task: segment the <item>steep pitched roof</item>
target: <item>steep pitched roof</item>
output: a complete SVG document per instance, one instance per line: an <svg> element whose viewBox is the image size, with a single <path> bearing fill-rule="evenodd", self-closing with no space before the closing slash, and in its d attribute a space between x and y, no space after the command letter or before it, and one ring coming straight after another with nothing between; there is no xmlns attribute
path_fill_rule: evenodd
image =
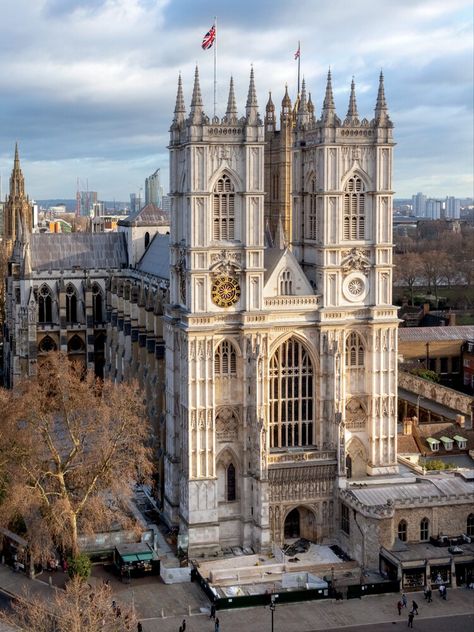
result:
<svg viewBox="0 0 474 632"><path fill-rule="evenodd" d="M139 210L131 214L126 218L117 222L121 226L159 226L168 225L170 220L167 214L160 208L153 204L148 204Z"/></svg>
<svg viewBox="0 0 474 632"><path fill-rule="evenodd" d="M163 279L170 279L170 266L169 235L163 235L156 233L139 262L137 267L140 271L157 276Z"/></svg>
<svg viewBox="0 0 474 632"><path fill-rule="evenodd" d="M277 282L277 278L280 272L286 268L292 272L294 280L293 285L294 295L313 295L314 291L293 253L288 248L282 249L275 247L265 249L264 262L265 267L264 288L264 296L276 296L278 293Z"/></svg>
<svg viewBox="0 0 474 632"><path fill-rule="evenodd" d="M127 251L124 233L35 233L30 236L31 269L35 271L60 270L77 268L92 269L102 269L122 268L128 265Z"/></svg>

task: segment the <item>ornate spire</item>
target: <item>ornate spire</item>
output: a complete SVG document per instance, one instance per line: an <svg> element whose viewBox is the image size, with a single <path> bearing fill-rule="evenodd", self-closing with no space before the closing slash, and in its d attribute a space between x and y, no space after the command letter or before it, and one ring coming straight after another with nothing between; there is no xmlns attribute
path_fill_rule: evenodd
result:
<svg viewBox="0 0 474 632"><path fill-rule="evenodd" d="M178 77L178 87L177 91L176 102L174 112L174 117L173 122L178 123L184 120L185 114L185 106L183 94L181 73Z"/></svg>
<svg viewBox="0 0 474 632"><path fill-rule="evenodd" d="M18 143L15 143L15 150L14 163L10 179L10 187L9 194L6 199L4 211L4 240L11 243L7 248L7 252L11 255L11 247L19 235L32 231L32 209L24 189L24 177L21 168L19 154Z"/></svg>
<svg viewBox="0 0 474 632"><path fill-rule="evenodd" d="M269 97L266 105L265 124L267 131L274 131L275 125L275 107L272 100L271 93L269 91Z"/></svg>
<svg viewBox="0 0 474 632"><path fill-rule="evenodd" d="M327 82L325 96L323 104L322 117L323 122L333 122L335 117L335 107L333 94L332 83L331 71L329 68L327 78Z"/></svg>
<svg viewBox="0 0 474 632"><path fill-rule="evenodd" d="M200 86L199 77L199 73L198 68L196 65L194 84L189 118L191 123L198 124L202 122L203 105Z"/></svg>
<svg viewBox="0 0 474 632"><path fill-rule="evenodd" d="M14 171L16 169L18 169L19 171L20 167L19 153L18 146L18 142L16 142L15 145L14 167Z"/></svg>
<svg viewBox="0 0 474 632"><path fill-rule="evenodd" d="M236 103L234 89L233 77L231 75L230 82L228 100L226 113L225 117L226 121L236 121L238 113Z"/></svg>
<svg viewBox="0 0 474 632"><path fill-rule="evenodd" d="M288 93L288 87L286 83L285 88L285 93L281 105L281 124L284 124L289 121L292 115L292 107L291 100Z"/></svg>
<svg viewBox="0 0 474 632"><path fill-rule="evenodd" d="M16 141L15 146L15 150L14 163L12 171L10 178L10 196L15 197L24 197L24 179L21 168L20 164L18 144Z"/></svg>
<svg viewBox="0 0 474 632"><path fill-rule="evenodd" d="M246 107L246 117L248 123L253 123L257 122L258 116L258 108L256 92L254 80L254 74L253 67L251 67L249 87L247 100Z"/></svg>
<svg viewBox="0 0 474 632"><path fill-rule="evenodd" d="M309 92L308 98L308 102L307 106L311 121L314 121L315 116L314 115L315 110L314 105L312 101L311 92Z"/></svg>
<svg viewBox="0 0 474 632"><path fill-rule="evenodd" d="M376 104L375 111L375 120L377 124L383 124L389 122L388 110L384 90L384 80L383 73L381 70L379 80L379 85Z"/></svg>
<svg viewBox="0 0 474 632"><path fill-rule="evenodd" d="M275 233L274 246L275 247L283 251L287 246L286 237L281 214L280 213L277 228Z"/></svg>
<svg viewBox="0 0 474 632"><path fill-rule="evenodd" d="M351 87L350 97L347 115L348 118L353 118L351 119L357 118L359 117L357 109L356 97L355 92L355 85L354 78L352 78Z"/></svg>
<svg viewBox="0 0 474 632"><path fill-rule="evenodd" d="M302 85L301 94L298 105L297 117L298 127L306 126L309 121L309 113L307 99L306 87L305 83L305 79L303 77Z"/></svg>

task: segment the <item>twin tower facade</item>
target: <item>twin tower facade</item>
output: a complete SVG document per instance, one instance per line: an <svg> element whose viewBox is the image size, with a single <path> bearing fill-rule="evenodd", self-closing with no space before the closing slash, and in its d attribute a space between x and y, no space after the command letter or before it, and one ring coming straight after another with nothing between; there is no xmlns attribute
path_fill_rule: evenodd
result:
<svg viewBox="0 0 474 632"><path fill-rule="evenodd" d="M244 116L238 116L232 79L224 118L209 118L204 112L197 69L190 109L186 111L180 77L170 137L171 252L170 301L163 316L166 345L166 430L164 511L170 521L180 526L180 536L190 555L209 554L225 546L242 545L265 551L286 537L303 536L316 541L337 535L339 516L338 490L345 487L348 479L396 473L397 333L396 307L392 306L392 125L388 114L381 74L373 119L359 119L353 83L346 119L336 116L330 73L319 120L304 84L294 107L286 93L277 130L275 108L270 97L263 122L259 115L252 69Z"/></svg>

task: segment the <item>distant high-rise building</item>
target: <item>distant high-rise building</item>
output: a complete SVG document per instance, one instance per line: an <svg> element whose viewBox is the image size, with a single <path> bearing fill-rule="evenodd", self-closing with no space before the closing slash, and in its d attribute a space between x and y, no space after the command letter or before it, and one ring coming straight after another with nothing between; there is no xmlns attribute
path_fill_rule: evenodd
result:
<svg viewBox="0 0 474 632"><path fill-rule="evenodd" d="M426 213L426 196L420 192L412 196L412 200L414 215L418 217L425 217Z"/></svg>
<svg viewBox="0 0 474 632"><path fill-rule="evenodd" d="M448 219L460 219L461 200L452 196L447 196L445 203L445 217Z"/></svg>
<svg viewBox="0 0 474 632"><path fill-rule="evenodd" d="M130 213L134 213L139 211L142 205L141 202L141 194L131 193L130 196Z"/></svg>
<svg viewBox="0 0 474 632"><path fill-rule="evenodd" d="M442 204L441 200L433 199L426 199L426 211L424 216L429 219L441 219L441 214Z"/></svg>
<svg viewBox="0 0 474 632"><path fill-rule="evenodd" d="M92 211L95 203L97 203L98 195L96 191L79 191L80 205L80 216L90 217Z"/></svg>
<svg viewBox="0 0 474 632"><path fill-rule="evenodd" d="M171 199L168 195L164 195L163 194L162 199L161 207L164 212L169 214L170 213Z"/></svg>
<svg viewBox="0 0 474 632"><path fill-rule="evenodd" d="M163 192L163 188L160 182L160 169L158 168L153 174L146 178L145 183L145 205L152 204L160 208L161 208L162 204Z"/></svg>

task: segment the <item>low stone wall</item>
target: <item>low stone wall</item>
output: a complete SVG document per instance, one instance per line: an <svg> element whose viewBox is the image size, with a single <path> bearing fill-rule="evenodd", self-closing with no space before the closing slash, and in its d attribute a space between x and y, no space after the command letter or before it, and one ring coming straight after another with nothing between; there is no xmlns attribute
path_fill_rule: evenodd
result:
<svg viewBox="0 0 474 632"><path fill-rule="evenodd" d="M154 534L152 530L143 531L139 537L135 531L122 530L104 533L99 533L89 536L79 536L79 546L80 550L88 554L98 552L109 551L113 551L117 545L138 542L148 542L153 549L154 543Z"/></svg>
<svg viewBox="0 0 474 632"><path fill-rule="evenodd" d="M399 387L431 400L439 404L457 411L461 414L465 415L466 421L470 423L470 427L472 427L472 420L474 401L473 397L460 392L403 371L399 371L398 378Z"/></svg>
<svg viewBox="0 0 474 632"><path fill-rule="evenodd" d="M163 580L165 584L185 583L191 581L191 567L175 568L167 568L161 565L160 570L160 575Z"/></svg>

